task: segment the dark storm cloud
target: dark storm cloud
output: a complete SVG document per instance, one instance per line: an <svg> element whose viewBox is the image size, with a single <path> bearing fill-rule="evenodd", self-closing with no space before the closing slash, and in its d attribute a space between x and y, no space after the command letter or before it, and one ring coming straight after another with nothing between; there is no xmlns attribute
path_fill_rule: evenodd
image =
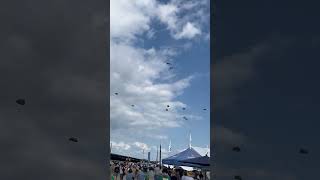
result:
<svg viewBox="0 0 320 180"><path fill-rule="evenodd" d="M106 51L108 47L106 19L108 3L104 1L47 1L33 0L31 1L1 1L0 6L1 33L0 40L1 59L0 64L0 80L1 84L0 93L0 114L1 122L0 131L2 155L1 162L1 179L98 179L106 179L107 134L107 82L107 55ZM26 104L22 107L15 103L18 98L26 98ZM81 140L75 144L67 140L72 136L77 137ZM16 112L19 107L20 112Z"/></svg>

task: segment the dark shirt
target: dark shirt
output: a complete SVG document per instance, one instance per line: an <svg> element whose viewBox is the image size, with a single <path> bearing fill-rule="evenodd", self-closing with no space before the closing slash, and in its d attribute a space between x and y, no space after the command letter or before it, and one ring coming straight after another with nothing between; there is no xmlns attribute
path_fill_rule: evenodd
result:
<svg viewBox="0 0 320 180"><path fill-rule="evenodd" d="M177 180L179 179L175 176L171 176L171 178L170 176L171 180Z"/></svg>

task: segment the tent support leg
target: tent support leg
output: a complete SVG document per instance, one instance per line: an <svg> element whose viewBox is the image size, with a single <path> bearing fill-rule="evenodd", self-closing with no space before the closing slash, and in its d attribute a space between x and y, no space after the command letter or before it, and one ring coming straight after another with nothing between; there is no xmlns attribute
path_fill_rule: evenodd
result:
<svg viewBox="0 0 320 180"><path fill-rule="evenodd" d="M205 180L207 179L206 171L205 169L204 174Z"/></svg>

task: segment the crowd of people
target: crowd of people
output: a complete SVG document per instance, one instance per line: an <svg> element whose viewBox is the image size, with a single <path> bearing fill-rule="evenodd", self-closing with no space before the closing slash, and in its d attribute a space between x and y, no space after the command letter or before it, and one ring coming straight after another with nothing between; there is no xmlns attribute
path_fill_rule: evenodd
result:
<svg viewBox="0 0 320 180"><path fill-rule="evenodd" d="M195 170L191 171L186 171L179 167L172 168L163 166L161 166L158 164L151 164L143 163L139 162L139 163L128 162L112 161L110 164L111 180L203 180L205 179L205 175L203 172ZM207 179L209 179L208 174L206 178Z"/></svg>

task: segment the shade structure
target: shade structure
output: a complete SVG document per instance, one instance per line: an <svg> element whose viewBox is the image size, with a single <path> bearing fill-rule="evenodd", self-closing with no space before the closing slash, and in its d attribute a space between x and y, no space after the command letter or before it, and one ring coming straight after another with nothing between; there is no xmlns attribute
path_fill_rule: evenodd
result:
<svg viewBox="0 0 320 180"><path fill-rule="evenodd" d="M177 154L167 158L163 159L162 162L163 164L174 165L180 166L185 165L182 161L181 163L181 161L194 158L201 157L201 155L191 147Z"/></svg>
<svg viewBox="0 0 320 180"><path fill-rule="evenodd" d="M115 154L111 153L110 155L110 159L112 160L123 161L127 161L125 160L130 159L131 162L139 162L142 160L140 159L127 156L119 155L120 154Z"/></svg>
<svg viewBox="0 0 320 180"><path fill-rule="evenodd" d="M184 160L179 161L182 163L189 164L190 166L194 165L195 167L199 167L199 166L203 167L207 167L210 166L210 158L207 156L201 156L203 157L198 157L190 159Z"/></svg>

